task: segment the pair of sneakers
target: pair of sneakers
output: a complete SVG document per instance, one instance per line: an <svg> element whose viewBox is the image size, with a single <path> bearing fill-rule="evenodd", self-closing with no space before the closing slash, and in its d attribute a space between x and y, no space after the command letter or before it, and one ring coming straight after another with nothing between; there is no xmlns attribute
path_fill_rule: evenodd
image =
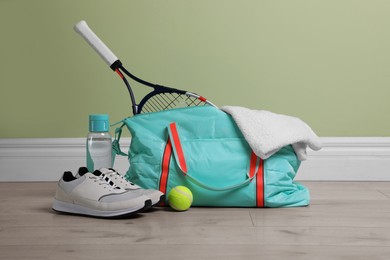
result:
<svg viewBox="0 0 390 260"><path fill-rule="evenodd" d="M143 189L137 185L127 181L121 174L112 169L103 168L92 173L85 167L80 167L75 177L70 171L65 171L60 180L59 180L52 208L56 211L60 212L108 218L123 217L129 216L144 211L152 206L157 204L164 199L164 194L158 190L148 189Z"/></svg>

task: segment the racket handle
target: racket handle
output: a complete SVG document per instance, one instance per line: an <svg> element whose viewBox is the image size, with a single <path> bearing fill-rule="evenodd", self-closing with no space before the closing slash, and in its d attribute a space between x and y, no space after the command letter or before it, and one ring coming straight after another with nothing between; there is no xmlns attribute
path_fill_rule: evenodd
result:
<svg viewBox="0 0 390 260"><path fill-rule="evenodd" d="M83 20L79 22L74 26L74 30L82 36L87 42L101 57L114 71L116 69L111 66L115 63L116 65L119 61L115 54L103 43L100 39L89 27L87 23Z"/></svg>

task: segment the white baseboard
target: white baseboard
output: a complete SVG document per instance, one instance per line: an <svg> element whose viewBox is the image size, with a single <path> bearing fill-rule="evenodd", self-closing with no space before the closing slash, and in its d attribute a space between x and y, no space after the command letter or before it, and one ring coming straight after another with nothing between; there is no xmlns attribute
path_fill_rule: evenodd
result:
<svg viewBox="0 0 390 260"><path fill-rule="evenodd" d="M308 150L308 159L302 163L297 175L297 180L321 181L390 181L390 137L326 137L321 139L324 145L322 149L316 152ZM0 182L29 181L57 181L65 170L75 171L81 166L85 165L85 138L57 138L55 139L0 139ZM117 157L115 167L119 172L126 173L129 164L126 157ZM123 151L127 151L130 142L130 138L122 138L121 143Z"/></svg>
<svg viewBox="0 0 390 260"><path fill-rule="evenodd" d="M390 137L322 137L323 147L320 151L315 152L308 149L308 160L302 163L297 178L303 180L344 181L390 181Z"/></svg>

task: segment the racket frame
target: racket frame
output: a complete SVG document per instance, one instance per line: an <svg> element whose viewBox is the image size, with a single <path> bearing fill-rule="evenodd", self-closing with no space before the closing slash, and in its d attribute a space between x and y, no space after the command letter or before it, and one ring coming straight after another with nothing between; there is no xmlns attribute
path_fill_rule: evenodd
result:
<svg viewBox="0 0 390 260"><path fill-rule="evenodd" d="M134 115L141 113L143 107L147 102L150 98L158 94L165 93L176 93L180 95L184 95L198 99L202 102L208 104L217 108L213 103L209 101L205 98L194 93L189 92L156 84L151 83L137 77L128 71L124 68L121 61L117 57L105 44L95 33L91 30L86 22L82 20L74 26L75 31L81 35L84 39L100 56L109 66L112 70L116 72L124 82L128 90L132 104L132 111ZM137 104L133 91L130 84L124 75L125 74L133 80L139 83L150 87L154 89L153 91L149 93Z"/></svg>

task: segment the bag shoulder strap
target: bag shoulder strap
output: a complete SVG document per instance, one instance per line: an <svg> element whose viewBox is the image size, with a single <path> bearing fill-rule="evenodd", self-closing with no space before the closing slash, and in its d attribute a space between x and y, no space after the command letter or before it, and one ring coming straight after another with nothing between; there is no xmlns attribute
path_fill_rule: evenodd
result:
<svg viewBox="0 0 390 260"><path fill-rule="evenodd" d="M123 152L122 151L120 147L120 143L119 143L121 136L123 127L125 126L125 123L121 123L123 124L119 127L115 129L115 137L112 143L112 161L113 165L116 157L116 155L127 156L129 155Z"/></svg>

